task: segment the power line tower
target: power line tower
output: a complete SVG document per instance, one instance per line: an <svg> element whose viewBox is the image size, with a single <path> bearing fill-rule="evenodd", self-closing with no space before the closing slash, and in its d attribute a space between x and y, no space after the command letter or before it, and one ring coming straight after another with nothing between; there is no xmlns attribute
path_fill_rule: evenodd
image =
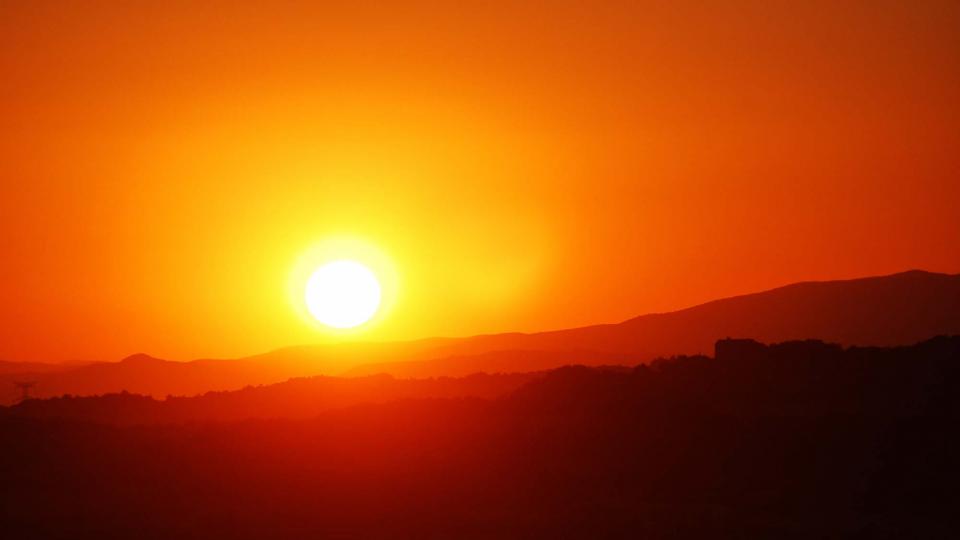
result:
<svg viewBox="0 0 960 540"><path fill-rule="evenodd" d="M17 402L20 403L29 399L31 399L31 391L37 383L36 381L22 381L18 382L13 382L15 386L20 389L21 395Z"/></svg>

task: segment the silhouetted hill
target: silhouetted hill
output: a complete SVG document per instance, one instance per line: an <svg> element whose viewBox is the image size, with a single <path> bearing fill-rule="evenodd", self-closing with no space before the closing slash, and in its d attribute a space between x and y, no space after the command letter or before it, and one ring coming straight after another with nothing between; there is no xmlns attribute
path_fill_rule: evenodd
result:
<svg viewBox="0 0 960 540"><path fill-rule="evenodd" d="M672 313L646 315L620 323L532 334L514 333L457 338L439 338L397 343L350 343L286 348L265 354L233 360L198 360L190 362L169 362L138 355L119 363L99 363L63 372L38 375L37 395L89 395L125 391L155 396L190 395L279 382L292 378L334 374L365 375L385 373L400 377L461 376L475 372L525 372L552 368L572 363L594 365L617 363L631 365L674 354L704 354L710 352L715 340L730 336L753 338L768 342L813 338L849 345L893 345L913 343L936 335L960 333L960 276L913 271L893 275L852 280L800 283L759 293L719 300Z"/></svg>
<svg viewBox="0 0 960 540"><path fill-rule="evenodd" d="M715 357L684 356L627 369L562 367L498 399L409 399L329 410L314 418L131 427L19 416L6 409L0 417L0 513L5 533L13 538L114 537L169 538L643 538L647 539L836 538L951 538L956 532L956 509L960 504L957 423L960 419L960 336L936 338L907 348L848 348L811 341L765 345L744 339L718 342Z"/></svg>
<svg viewBox="0 0 960 540"><path fill-rule="evenodd" d="M204 359L182 362L160 359L141 353L132 355L118 362L102 362L45 372L29 372L29 379L38 381L35 394L42 397L53 397L67 394L81 396L126 392L156 397L196 395L211 391L235 390L248 386L272 384L294 378L336 373L342 365L351 366L364 361L414 357L450 340L438 338L408 342L392 343L355 343L292 347L259 355L236 359ZM16 376L0 376L0 383L6 381L8 390L6 397L0 392L0 404L11 404L17 394L11 383L28 370L12 367L10 371L17 372ZM10 363L17 367L27 364Z"/></svg>
<svg viewBox="0 0 960 540"><path fill-rule="evenodd" d="M524 370L527 365L539 370L571 363L570 351L582 351L582 361L574 363L596 364L611 363L610 358L622 358L624 363L637 363L675 354L708 354L716 340L731 336L752 338L769 342L814 338L847 345L906 345L936 336L960 333L960 276L911 271L888 276L838 281L798 283L764 292L719 300L671 313L645 315L620 323L533 334L504 334L472 337L444 344L431 351L435 358L407 363L366 365L350 370L352 374L388 373L398 376L435 376L459 373L465 357L484 354L490 351L512 351L490 356L494 367L491 371ZM483 358L472 358L469 363L474 370L484 370Z"/></svg>
<svg viewBox="0 0 960 540"><path fill-rule="evenodd" d="M176 362L154 358L144 354L138 354L126 358L119 362L103 362L38 377L37 391L39 396L76 395L96 395L123 391L160 397L168 395L197 395L208 391L231 390L257 384L269 384L283 381L299 374L286 365L261 363L247 359L229 360L199 360L188 362Z"/></svg>
<svg viewBox="0 0 960 540"><path fill-rule="evenodd" d="M211 392L191 397L171 397L161 400L138 394L123 393L84 397L70 396L28 400L6 409L6 413L26 418L60 419L126 425L207 421L231 421L261 418L310 418L328 410L366 403L379 403L403 399L452 398L475 397L493 399L509 393L528 382L543 376L542 372L518 374L474 374L459 378L395 379L387 375L350 378L327 377L299 378L276 384L246 388L234 391ZM134 361L157 362L145 356Z"/></svg>
<svg viewBox="0 0 960 540"><path fill-rule="evenodd" d="M391 363L364 364L348 371L347 376L363 376L375 374L394 374L399 377L421 378L440 376L456 377L478 372L497 373L511 373L519 370L536 371L552 369L566 364L597 365L630 365L638 362L635 355L610 352L601 352L573 349L556 351L518 350L494 351L472 355L458 355L431 360Z"/></svg>
<svg viewBox="0 0 960 540"><path fill-rule="evenodd" d="M0 360L0 405L11 403L21 397L21 390L16 387L16 383L21 382L39 381L41 378L45 378L51 374L75 369L85 364L54 364L35 362L13 362Z"/></svg>
<svg viewBox="0 0 960 540"><path fill-rule="evenodd" d="M12 362L0 360L0 375L32 374L35 373L47 373L71 368L74 366L34 362Z"/></svg>

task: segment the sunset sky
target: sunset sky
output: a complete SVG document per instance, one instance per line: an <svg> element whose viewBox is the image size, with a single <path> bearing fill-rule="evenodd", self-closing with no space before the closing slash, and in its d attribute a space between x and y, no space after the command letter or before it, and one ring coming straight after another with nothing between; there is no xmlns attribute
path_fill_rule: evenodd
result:
<svg viewBox="0 0 960 540"><path fill-rule="evenodd" d="M244 356L284 346L340 339L388 340L551 329L608 322L803 280L858 277L917 268L957 274L960 265L960 3L863 1L756 2L202 2L4 2L0 8L0 300L0 360L114 360L139 351L170 359ZM325 331L302 308L304 272L328 255L364 260L384 282L384 308L372 322L349 333Z"/></svg>

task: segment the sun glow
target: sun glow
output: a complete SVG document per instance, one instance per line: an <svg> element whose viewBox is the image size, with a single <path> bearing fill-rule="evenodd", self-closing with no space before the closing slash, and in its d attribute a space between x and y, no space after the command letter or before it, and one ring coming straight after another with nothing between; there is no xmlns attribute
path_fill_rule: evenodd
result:
<svg viewBox="0 0 960 540"><path fill-rule="evenodd" d="M376 276L369 268L357 262L349 260L338 260L326 264L317 269L307 281L305 292L305 300L308 310L312 316L325 325L335 328L350 328L358 326L368 321L376 314L381 302L381 288Z"/></svg>

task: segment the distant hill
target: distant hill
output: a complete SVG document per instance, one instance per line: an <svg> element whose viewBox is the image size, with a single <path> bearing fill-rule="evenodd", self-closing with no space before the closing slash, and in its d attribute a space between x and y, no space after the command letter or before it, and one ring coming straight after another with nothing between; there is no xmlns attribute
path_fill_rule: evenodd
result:
<svg viewBox="0 0 960 540"><path fill-rule="evenodd" d="M53 374L73 370L88 364L78 362L59 364L32 362L15 362L0 360L0 404L10 403L21 396L21 390L16 387L15 383L24 382L35 382L48 377Z"/></svg>
<svg viewBox="0 0 960 540"><path fill-rule="evenodd" d="M476 372L531 372L571 364L597 365L606 364L636 365L665 355L710 353L717 338L746 337L768 342L813 338L846 345L898 345L914 343L938 335L960 334L960 276L917 271L911 271L892 275L849 280L799 283L763 292L718 300L675 312L645 315L619 323L531 334L510 333L459 338L439 338L393 343L355 343L293 347L245 358L229 360L202 359L189 362L172 362L137 354L122 361L98 363L52 373L35 373L37 395L54 396L63 394L88 395L125 391L159 397L238 389L249 385L270 384L296 377L343 374L357 376L384 373L399 377L460 376Z"/></svg>
<svg viewBox="0 0 960 540"><path fill-rule="evenodd" d="M394 376L410 378L447 377L459 377L479 372L497 373L531 372L552 369L560 366L576 364L593 366L606 365L616 365L629 366L642 362L644 359L632 353L604 352L583 349L555 350L531 350L514 349L510 350L497 350L475 354L444 356L435 359L418 361L377 363L361 365L346 372L346 376L366 376L378 374L389 374Z"/></svg>
<svg viewBox="0 0 960 540"><path fill-rule="evenodd" d="M266 384L283 381L294 375L283 366L256 362L248 359L226 360L197 360L189 362L179 362L160 359L144 354L135 354L117 362L104 362L38 377L37 394L46 397L66 394L81 395L93 395L124 391L162 397L169 395L192 395L211 391L235 389L254 384Z"/></svg>
<svg viewBox="0 0 960 540"><path fill-rule="evenodd" d="M768 342L776 342L803 339L819 339L840 344L885 346L911 344L937 335L960 334L960 276L917 271L910 271L893 275L849 280L798 283L758 293L718 300L675 312L645 315L619 323L532 334L504 334L472 337L445 344L432 351L436 358L400 364L382 364L361 366L352 370L355 374L388 373L398 376L446 375L460 373L464 362L481 371L484 358L490 359L494 371L502 370L506 363L518 371L549 368L554 354L553 367L570 363L569 351L578 351L584 364L610 363L611 356L624 358L627 363L645 362L660 356L710 353L716 340L728 337L747 337ZM491 351L514 351L498 355L487 355Z"/></svg>
<svg viewBox="0 0 960 540"><path fill-rule="evenodd" d="M11 404L19 394L11 383L18 380L38 381L33 394L40 397L101 395L123 391L155 397L199 395L205 392L235 390L248 386L274 384L294 378L336 374L348 367L371 361L419 358L430 350L452 340L439 338L397 343L353 343L290 347L255 356L233 359L201 359L184 362L161 359L142 353L134 354L117 362L99 362L76 366L63 365L51 370L27 369L34 364L10 362L6 373L0 373L0 383L6 391L0 391L0 404Z"/></svg>
<svg viewBox="0 0 960 540"><path fill-rule="evenodd" d="M26 418L69 420L124 425L164 424L203 421L229 421L271 418L311 418L329 410L362 404L371 404L410 399L471 398L495 399L508 394L527 383L545 376L545 372L490 375L477 373L458 378L398 379L385 375L362 377L326 377L296 378L277 384L247 387L239 390L207 393L189 397L174 397L162 400L131 393L113 393L97 396L30 399L7 409L0 408L0 413Z"/></svg>
<svg viewBox="0 0 960 540"><path fill-rule="evenodd" d="M41 373L48 373L68 369L72 366L66 365L32 362L13 362L0 360L0 375L15 375Z"/></svg>

